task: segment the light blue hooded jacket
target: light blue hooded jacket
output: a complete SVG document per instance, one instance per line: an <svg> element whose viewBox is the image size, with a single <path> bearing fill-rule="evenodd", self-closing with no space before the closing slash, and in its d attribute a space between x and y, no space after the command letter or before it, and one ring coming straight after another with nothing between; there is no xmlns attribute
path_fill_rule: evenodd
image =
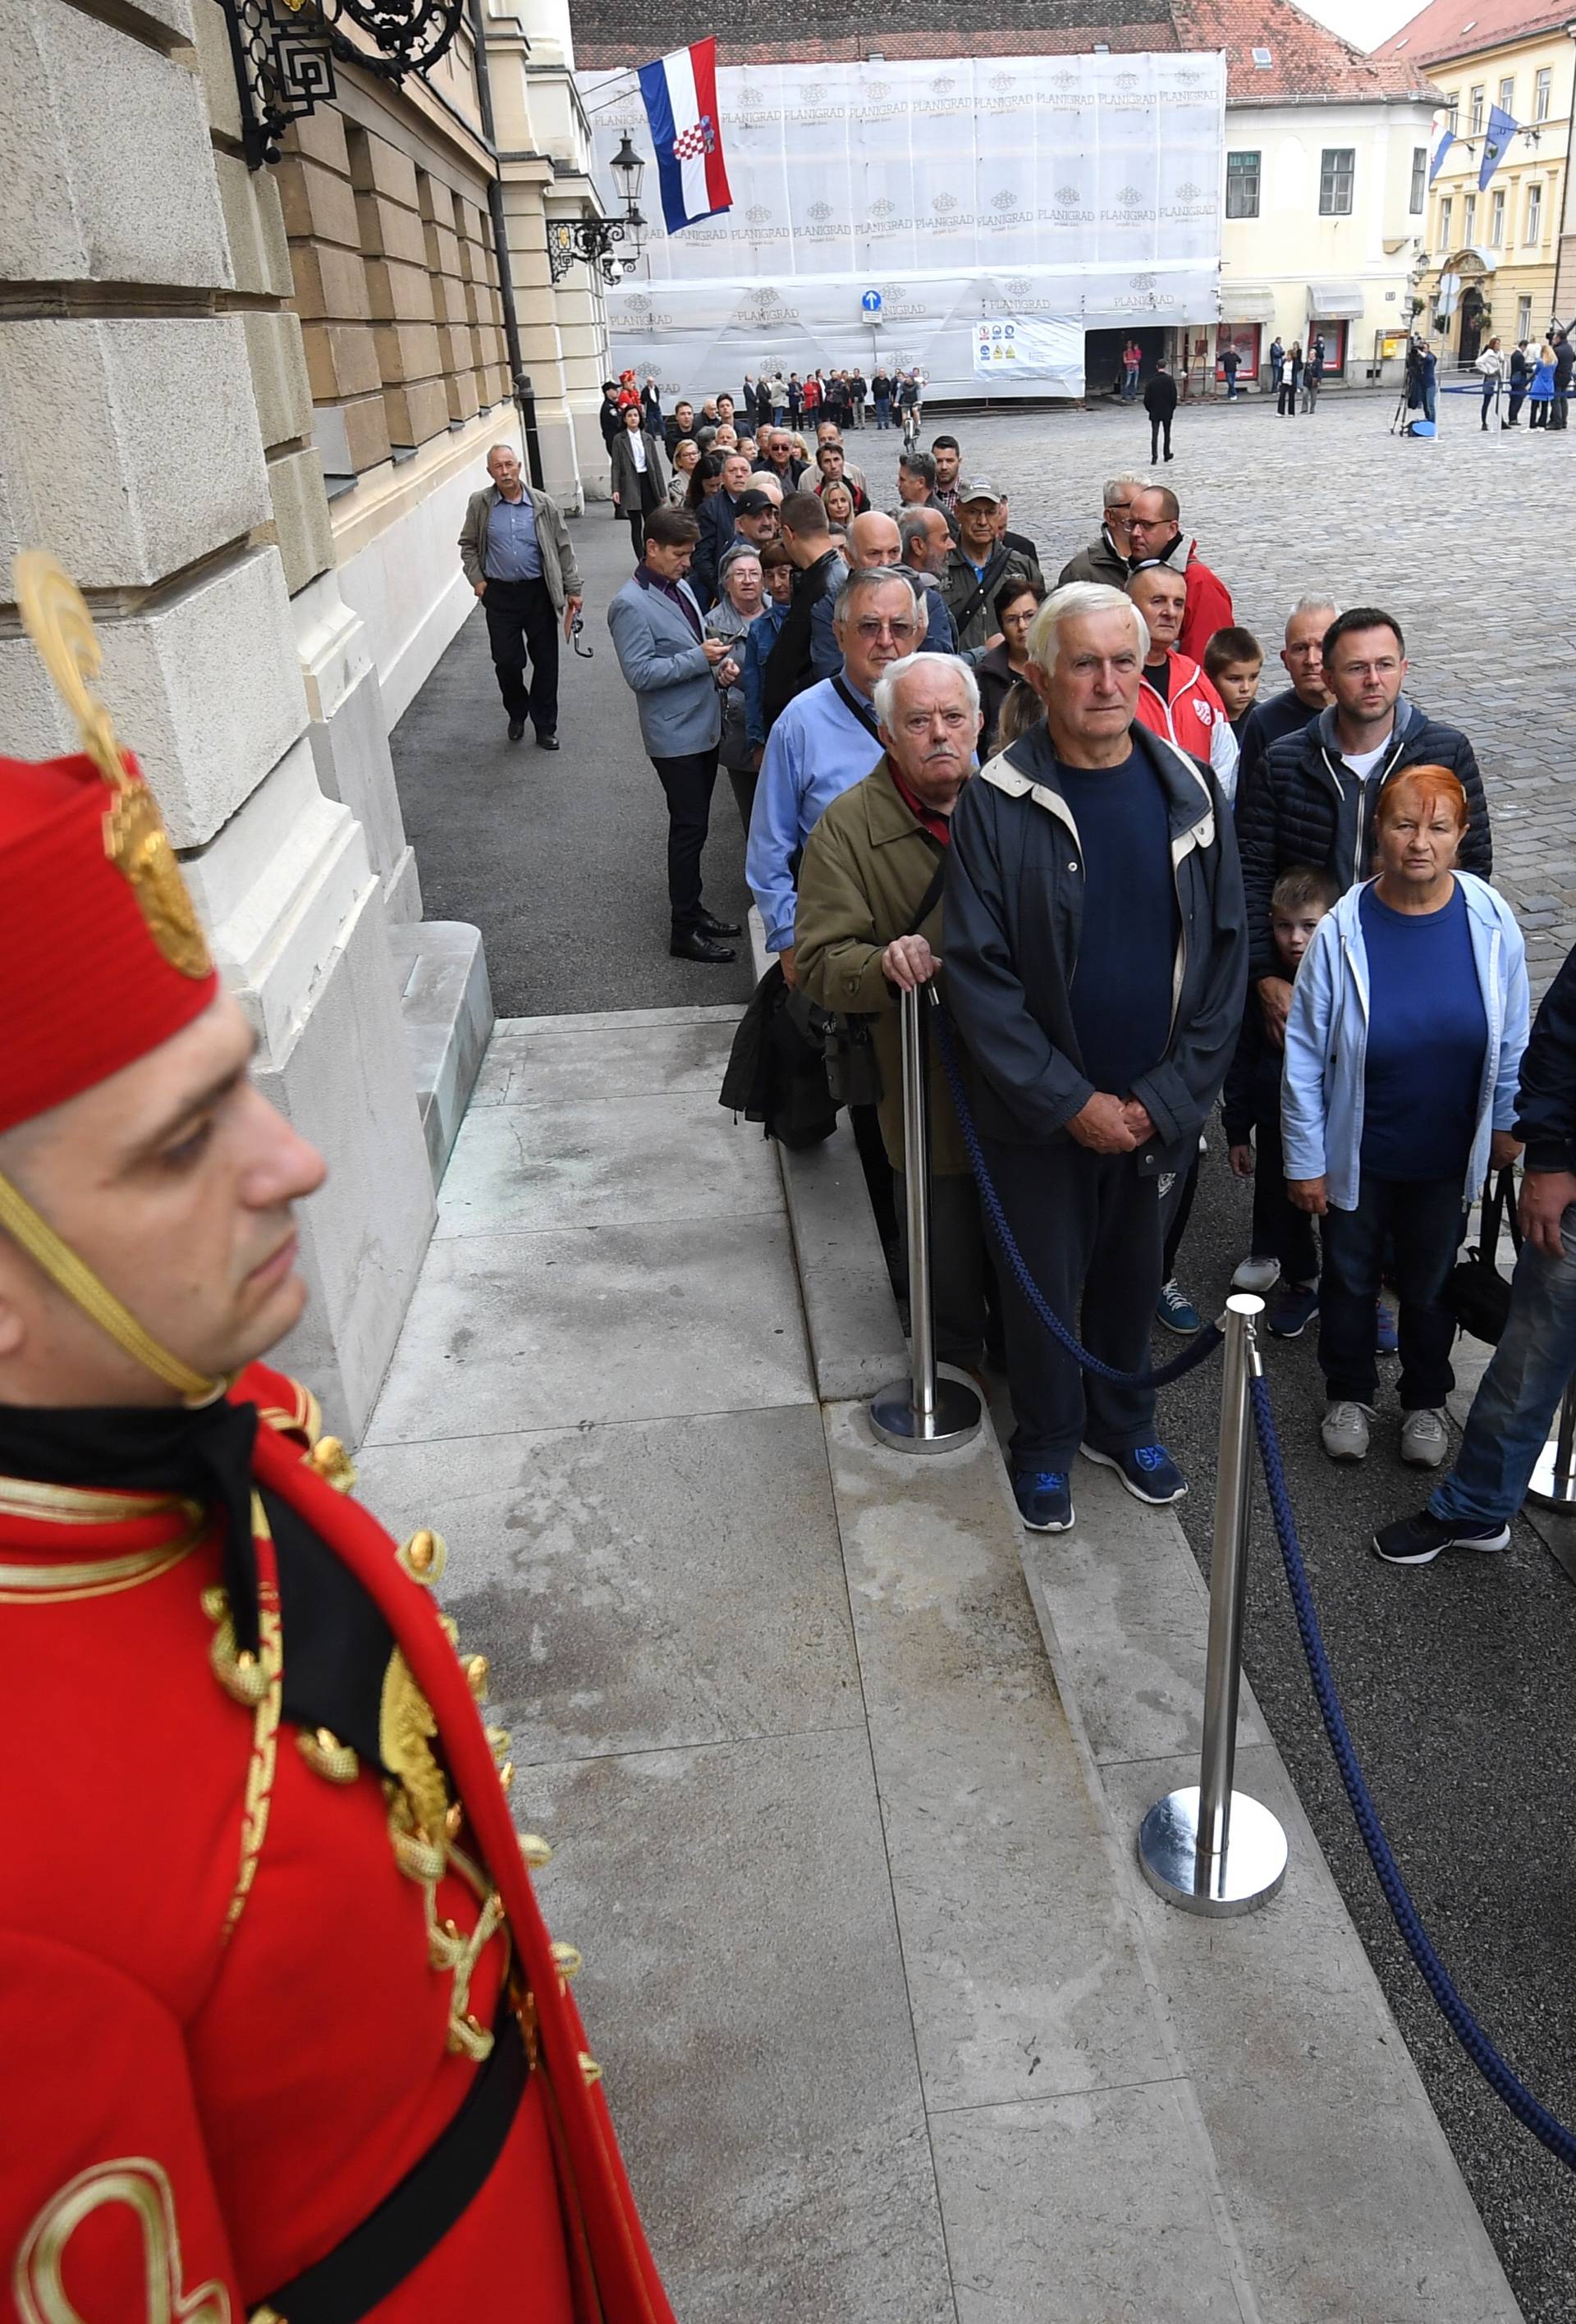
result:
<svg viewBox="0 0 1576 2324"><path fill-rule="evenodd" d="M1358 888L1350 889L1320 924L1296 975L1286 1032L1281 1099L1285 1169L1288 1179L1326 1178L1328 1200L1334 1209L1355 1210L1358 1197L1370 991ZM1488 1037L1464 1197L1474 1200L1487 1176L1491 1133L1513 1127L1520 1062L1529 1032L1529 991L1522 933L1508 905L1486 881L1459 870L1453 873L1466 902L1471 946L1488 1023Z"/></svg>

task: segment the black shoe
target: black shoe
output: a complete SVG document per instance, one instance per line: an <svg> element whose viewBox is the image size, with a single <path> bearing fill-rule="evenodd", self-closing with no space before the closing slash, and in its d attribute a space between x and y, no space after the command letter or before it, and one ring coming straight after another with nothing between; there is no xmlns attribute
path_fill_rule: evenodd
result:
<svg viewBox="0 0 1576 2324"><path fill-rule="evenodd" d="M545 751L557 752L561 746L555 731L538 731L535 740L538 748Z"/></svg>
<svg viewBox="0 0 1576 2324"><path fill-rule="evenodd" d="M525 721L522 719L511 719L508 724L508 738L511 742L517 742L524 737Z"/></svg>
<svg viewBox="0 0 1576 2324"><path fill-rule="evenodd" d="M741 926L718 919L703 909L697 924L700 932L712 938L737 937L742 934Z"/></svg>
<svg viewBox="0 0 1576 2324"><path fill-rule="evenodd" d="M717 943L700 927L672 931L670 943L671 956L708 964L721 964L732 963L737 957L735 949Z"/></svg>
<svg viewBox="0 0 1576 2324"><path fill-rule="evenodd" d="M1426 1508L1412 1517L1396 1520L1372 1536L1372 1547L1383 1561L1395 1564L1417 1566L1431 1563L1445 1549L1457 1546L1492 1554L1509 1545L1509 1526L1486 1526L1469 1520L1449 1522L1440 1519Z"/></svg>

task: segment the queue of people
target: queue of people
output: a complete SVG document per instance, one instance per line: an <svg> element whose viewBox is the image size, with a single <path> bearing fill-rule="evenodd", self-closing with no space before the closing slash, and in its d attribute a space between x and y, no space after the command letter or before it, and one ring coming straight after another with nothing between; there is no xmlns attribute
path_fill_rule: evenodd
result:
<svg viewBox="0 0 1576 2324"><path fill-rule="evenodd" d="M1289 685L1260 702L1264 653L1183 523L1176 493L1131 472L1104 484L1099 531L1048 590L1035 554L955 440L904 449L893 515L828 496L848 479L847 451L830 429L800 490L756 506L732 466L715 488L718 584L693 626L729 667L706 678L747 827L746 871L785 981L830 1010L871 1022L882 1096L870 1116L887 1221L903 1158L895 995L940 978L987 1163L1029 1271L1066 1323L1116 1370L1144 1370L1154 1323L1185 1335L1202 1323L1179 1277L1207 1126L1220 1107L1229 1170L1254 1188L1247 1246L1234 1281L1266 1296L1273 1340L1318 1333L1322 1446L1333 1462L1360 1462L1372 1447L1383 1356L1399 1353L1400 1458L1424 1471L1446 1465L1453 1319L1447 1290L1472 1200L1540 1125L1523 1202L1541 1230L1514 1295L1532 1317L1575 1305L1576 1096L1557 1073L1529 1094L1527 967L1516 919L1494 889L1488 798L1469 739L1405 698L1406 641L1394 615L1308 591L1288 611L1280 657ZM976 1370L999 1355L1013 1400L1012 1482L1026 1526L1054 1531L1072 1524L1075 1458L1108 1465L1137 1499L1163 1507L1188 1490L1146 1392L1085 1376L1054 1344L987 1244L948 1086L932 1084L937 1334L944 1360ZM1563 1381L1557 1364L1515 1373L1508 1360L1490 1371L1497 1434L1469 1432L1463 1484L1442 1483L1423 1514L1375 1537L1380 1555L1423 1563L1453 1543L1495 1547ZM1576 988L1551 994L1544 1052L1576 1050ZM688 876L678 899L700 934L698 883Z"/></svg>

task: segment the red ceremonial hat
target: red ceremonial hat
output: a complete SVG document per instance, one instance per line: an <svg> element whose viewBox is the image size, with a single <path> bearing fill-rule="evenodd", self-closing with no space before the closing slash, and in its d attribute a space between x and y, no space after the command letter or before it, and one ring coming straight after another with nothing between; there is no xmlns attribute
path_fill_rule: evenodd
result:
<svg viewBox="0 0 1576 2324"><path fill-rule="evenodd" d="M79 592L49 558L29 551L15 560L16 595L24 624L82 732L84 753L36 764L0 758L0 869L4 872L7 945L0 1010L0 1132L60 1105L157 1047L206 1010L218 991L218 976L155 801L132 757L116 743L107 713L86 685L100 659L89 613Z"/></svg>

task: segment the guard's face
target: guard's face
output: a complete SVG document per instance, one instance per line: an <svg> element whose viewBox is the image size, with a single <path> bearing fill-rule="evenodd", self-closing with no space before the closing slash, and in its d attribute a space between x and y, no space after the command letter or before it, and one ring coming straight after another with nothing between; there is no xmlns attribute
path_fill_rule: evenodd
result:
<svg viewBox="0 0 1576 2324"><path fill-rule="evenodd" d="M198 1019L144 1057L14 1135L14 1173L24 1194L152 1336L202 1374L231 1372L275 1345L299 1319L307 1299L292 1206L322 1185L324 1162L251 1082L254 1036L235 1000L222 994ZM60 1402L166 1403L172 1393L122 1351L9 1245L0 1240L0 1332L23 1322L22 1360Z"/></svg>

